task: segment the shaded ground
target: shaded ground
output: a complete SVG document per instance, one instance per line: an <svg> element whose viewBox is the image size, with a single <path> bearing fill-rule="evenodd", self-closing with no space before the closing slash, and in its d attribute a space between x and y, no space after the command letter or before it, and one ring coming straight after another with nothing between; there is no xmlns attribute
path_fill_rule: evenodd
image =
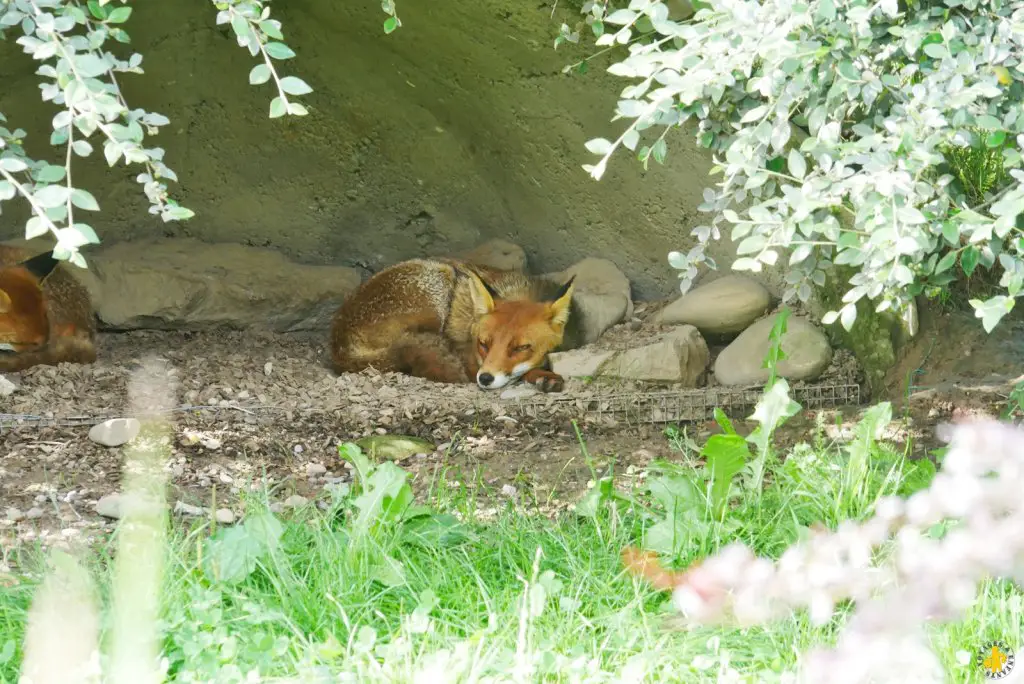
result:
<svg viewBox="0 0 1024 684"><path fill-rule="evenodd" d="M311 500L351 479L349 470L337 455L337 444L372 434L406 434L430 439L437 449L399 462L414 475L414 488L421 494L449 482L478 488L481 507L494 506L511 497L548 513L571 504L586 488L594 470L603 475L613 462L616 474L640 474L653 458L680 459L664 434L664 426L571 410L608 389L571 380L564 395L575 398L561 410L524 415L516 400L478 391L474 386L441 386L410 377L367 374L336 376L326 367L322 337L244 334L135 332L100 336L100 361L90 366L39 367L9 377L19 388L3 401L4 427L0 436L0 532L6 539L77 535L105 528L112 524L95 513L95 501L119 488L122 450L100 446L87 439L89 426L125 411L127 378L139 360L152 353L166 357L174 368L180 407L172 416L176 438L169 470L171 503L231 509L240 516L237 492L265 480L279 503L296 494ZM910 403L897 408L889 437L910 445L917 456L933 446L936 423L979 413L996 414L1009 394L1014 359L1024 358L1018 322L990 336L974 334L975 321L951 317L924 329L902 365L917 372ZM812 438L819 424L829 438L844 438L860 409L849 407L839 410L801 412L776 437L780 448ZM636 321L612 329L604 343L612 347L651 334ZM702 419L686 427L699 443L716 427ZM849 372L847 357L838 353L831 374ZM950 351L928 341L958 335ZM647 317L656 307L639 307L638 316ZM729 416L735 420L750 415L738 409ZM934 350L921 362L918 348ZM615 392L636 391L636 387L621 385ZM752 426L737 420L742 431Z"/></svg>

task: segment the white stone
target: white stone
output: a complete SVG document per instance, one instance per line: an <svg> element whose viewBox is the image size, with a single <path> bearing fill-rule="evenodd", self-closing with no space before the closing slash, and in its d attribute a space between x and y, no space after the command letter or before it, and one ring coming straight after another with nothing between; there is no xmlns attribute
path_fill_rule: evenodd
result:
<svg viewBox="0 0 1024 684"><path fill-rule="evenodd" d="M93 426L88 433L89 439L96 443L109 447L117 447L127 443L134 439L139 433L141 425L136 418L114 418Z"/></svg>

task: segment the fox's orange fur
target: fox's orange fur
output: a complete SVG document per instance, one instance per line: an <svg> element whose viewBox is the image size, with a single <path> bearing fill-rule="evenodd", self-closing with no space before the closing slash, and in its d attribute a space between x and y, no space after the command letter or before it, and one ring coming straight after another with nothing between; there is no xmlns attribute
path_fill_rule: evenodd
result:
<svg viewBox="0 0 1024 684"><path fill-rule="evenodd" d="M91 363L96 360L95 339L96 325L87 290L49 254L33 255L24 249L0 244L0 372L15 372L37 365L56 365L62 362Z"/></svg>
<svg viewBox="0 0 1024 684"><path fill-rule="evenodd" d="M573 280L560 284L534 279L516 271L498 271L456 259L413 259L386 268L371 277L341 305L333 321L331 337L332 359L336 372L357 372L372 366L380 372L396 371L445 383L476 383L484 389L498 389L520 378L544 391L562 391L565 381L547 368L547 354L576 339L576 325L572 300Z"/></svg>

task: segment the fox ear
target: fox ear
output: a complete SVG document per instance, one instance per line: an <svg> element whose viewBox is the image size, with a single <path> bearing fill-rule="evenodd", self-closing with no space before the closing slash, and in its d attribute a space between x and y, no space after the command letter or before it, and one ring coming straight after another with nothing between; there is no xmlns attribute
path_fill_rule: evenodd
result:
<svg viewBox="0 0 1024 684"><path fill-rule="evenodd" d="M12 309L12 301L9 295L4 290L0 289L0 314L7 313Z"/></svg>
<svg viewBox="0 0 1024 684"><path fill-rule="evenodd" d="M41 282L47 278L55 269L60 262L53 256L52 252L45 252L24 261L18 264L27 270Z"/></svg>
<svg viewBox="0 0 1024 684"><path fill-rule="evenodd" d="M566 283L561 286L547 306L553 323L559 327L564 327L567 323L571 307L575 276L572 276Z"/></svg>
<svg viewBox="0 0 1024 684"><path fill-rule="evenodd" d="M487 285L477 274L471 271L466 271L469 279L474 312L477 317L481 317L491 312L494 308L494 299L497 297L492 288Z"/></svg>

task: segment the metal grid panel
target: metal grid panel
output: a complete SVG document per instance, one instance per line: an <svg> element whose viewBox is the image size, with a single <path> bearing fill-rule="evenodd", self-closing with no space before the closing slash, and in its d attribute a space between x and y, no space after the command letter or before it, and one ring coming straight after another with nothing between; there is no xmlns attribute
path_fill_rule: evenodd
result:
<svg viewBox="0 0 1024 684"><path fill-rule="evenodd" d="M708 388L668 391L630 392L608 392L585 397L573 396L548 396L536 399L520 400L517 407L521 415L535 417L566 413L582 416L611 417L631 423L645 423L649 424L705 421L713 418L713 411L717 407L731 414L753 410L763 393L761 387L743 388L712 387ZM859 405L861 401L861 387L853 382L802 385L792 389L791 396L807 410L815 410Z"/></svg>

